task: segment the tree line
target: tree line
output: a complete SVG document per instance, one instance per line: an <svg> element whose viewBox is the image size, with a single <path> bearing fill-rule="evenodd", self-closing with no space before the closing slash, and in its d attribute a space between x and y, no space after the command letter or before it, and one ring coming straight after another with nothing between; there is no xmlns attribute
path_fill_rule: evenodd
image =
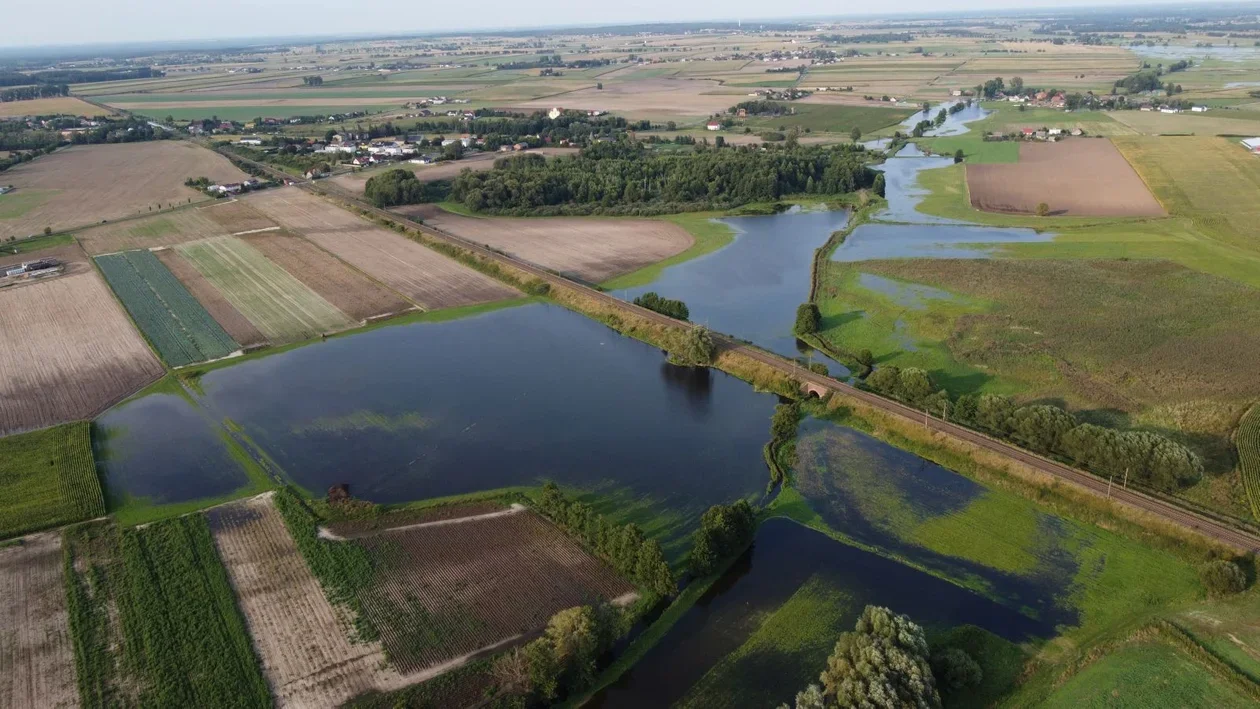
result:
<svg viewBox="0 0 1260 709"><path fill-rule="evenodd" d="M24 86L0 91L0 102L10 102L53 97L70 96L68 84L39 84L31 86Z"/></svg>
<svg viewBox="0 0 1260 709"><path fill-rule="evenodd" d="M514 163L512 168L463 173L453 180L452 198L473 211L518 215L604 214L652 214L729 208L753 202L774 201L787 194L811 193L840 194L873 186L876 173L865 164L866 153L861 146L789 146L713 148L697 146L691 155L663 154L650 151L637 141L621 140L590 145L575 157L559 157L552 160Z"/></svg>
<svg viewBox="0 0 1260 709"><path fill-rule="evenodd" d="M1166 492L1172 492L1197 482L1203 475L1203 465L1198 455L1183 445L1164 436L1146 431L1121 431L1079 421L1070 413L1056 406L1045 404L1019 406L1006 396L990 394L964 394L955 401L934 383L928 373L922 369L881 366L866 378L866 385L871 389L965 425L1015 443L1034 452L1058 457L1101 475L1110 476Z"/></svg>
<svg viewBox="0 0 1260 709"><path fill-rule="evenodd" d="M370 178L365 185L365 197L377 207L382 208L399 205L424 203L443 201L450 193L450 182L442 181L421 182L411 170L396 168Z"/></svg>
<svg viewBox="0 0 1260 709"><path fill-rule="evenodd" d="M642 587L661 597L672 596L677 589L676 582L658 543L645 537L636 524L616 525L598 513L588 504L568 499L553 482L544 484L536 509L568 533L579 539L626 577L633 579Z"/></svg>
<svg viewBox="0 0 1260 709"><path fill-rule="evenodd" d="M664 298L655 292L648 292L632 300L634 304L673 318L686 321L689 317L689 310L684 302L680 300Z"/></svg>

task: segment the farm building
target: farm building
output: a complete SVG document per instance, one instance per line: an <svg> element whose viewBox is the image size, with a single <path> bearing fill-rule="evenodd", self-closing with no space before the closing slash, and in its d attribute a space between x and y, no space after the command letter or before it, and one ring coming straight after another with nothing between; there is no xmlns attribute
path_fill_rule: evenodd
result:
<svg viewBox="0 0 1260 709"><path fill-rule="evenodd" d="M711 120L706 123L707 130L714 131L718 131L721 127L721 123L715 120Z"/></svg>
<svg viewBox="0 0 1260 709"><path fill-rule="evenodd" d="M1241 144L1245 146L1248 150L1254 153L1260 153L1260 137L1254 137L1242 140Z"/></svg>

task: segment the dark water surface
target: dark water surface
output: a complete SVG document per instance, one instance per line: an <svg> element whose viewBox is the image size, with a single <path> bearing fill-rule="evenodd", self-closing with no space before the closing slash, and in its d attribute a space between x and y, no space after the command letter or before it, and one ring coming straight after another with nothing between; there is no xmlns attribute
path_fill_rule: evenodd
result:
<svg viewBox="0 0 1260 709"><path fill-rule="evenodd" d="M715 664L742 644L757 628L748 619L781 606L811 575L822 574L853 599L853 622L866 604L879 604L910 616L924 626L978 625L1014 642L1049 635L1053 628L1007 608L984 597L887 558L834 541L827 536L786 519L775 518L760 525L753 547L697 603L640 662L585 706L609 709L667 706L680 699Z"/></svg>
<svg viewBox="0 0 1260 709"><path fill-rule="evenodd" d="M185 442L203 436L213 421L234 421L295 482L319 497L333 484L349 483L352 494L375 502L394 503L539 482L543 479L648 497L668 509L694 518L710 505L762 492L769 476L761 456L776 398L718 371L673 367L656 348L617 334L601 324L557 306L533 303L452 321L393 326L317 343L209 372L201 378L199 400L208 417L184 416L178 409L150 404L151 396L106 414L102 422L127 424L132 436L144 434L143 446L133 446L126 435L104 441L110 452L111 483L133 494L156 494L166 501L193 499L225 491Z"/></svg>
<svg viewBox="0 0 1260 709"><path fill-rule="evenodd" d="M832 233L845 227L849 214L843 211L804 211L795 209L778 215L730 218L720 220L737 231L734 241L725 247L702 257L666 268L657 280L646 286L614 291L615 295L628 300L652 290L665 297L685 301L690 311L690 319L716 331L740 338L783 356L796 357L811 350L792 335L797 307L809 298L812 260L815 250L827 242ZM841 364L815 352L814 360L827 364L832 375L845 377L849 371Z"/></svg>

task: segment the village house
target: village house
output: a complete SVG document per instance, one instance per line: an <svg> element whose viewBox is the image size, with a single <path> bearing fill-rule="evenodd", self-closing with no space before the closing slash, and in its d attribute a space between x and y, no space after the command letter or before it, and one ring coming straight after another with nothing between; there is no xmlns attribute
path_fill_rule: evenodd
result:
<svg viewBox="0 0 1260 709"><path fill-rule="evenodd" d="M706 123L706 129L710 131L716 131L720 130L721 126L720 122L716 120L711 120Z"/></svg>
<svg viewBox="0 0 1260 709"><path fill-rule="evenodd" d="M263 138L256 136L250 136L248 137L243 137L238 140L238 144L245 145L261 146L263 143Z"/></svg>

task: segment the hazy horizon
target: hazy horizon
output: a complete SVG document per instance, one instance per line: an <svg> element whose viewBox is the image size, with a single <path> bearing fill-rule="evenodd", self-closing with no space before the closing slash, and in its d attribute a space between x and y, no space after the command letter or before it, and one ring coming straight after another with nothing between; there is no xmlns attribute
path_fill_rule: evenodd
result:
<svg viewBox="0 0 1260 709"><path fill-rule="evenodd" d="M4 13L22 33L0 38L0 49L30 48L104 44L248 40L258 38L415 34L437 32L515 30L552 27L702 21L764 21L853 16L876 16L880 13L865 7L841 7L823 0L792 0L771 6L748 0L732 0L716 8L703 8L662 0L643 0L632 7L592 5L575 7L553 0L543 0L529 7L504 0L486 0L475 9L476 20L464 8L445 6L420 10L396 0L370 0L356 4L352 10L340 7L312 12L312 3L283 0L261 5L240 0L220 0L208 12L188 11L188 6L153 0L137 0L102 14L100 6L83 0L67 0L57 6L58 22L47 23L45 9L20 3ZM956 0L947 4L925 0L905 0L886 16L977 11L1017 12L1043 9L1052 11L1066 8L1251 4L1210 2L1200 0L1172 3L1138 0L1065 0L1053 4L1045 0L1013 4L1003 0Z"/></svg>

